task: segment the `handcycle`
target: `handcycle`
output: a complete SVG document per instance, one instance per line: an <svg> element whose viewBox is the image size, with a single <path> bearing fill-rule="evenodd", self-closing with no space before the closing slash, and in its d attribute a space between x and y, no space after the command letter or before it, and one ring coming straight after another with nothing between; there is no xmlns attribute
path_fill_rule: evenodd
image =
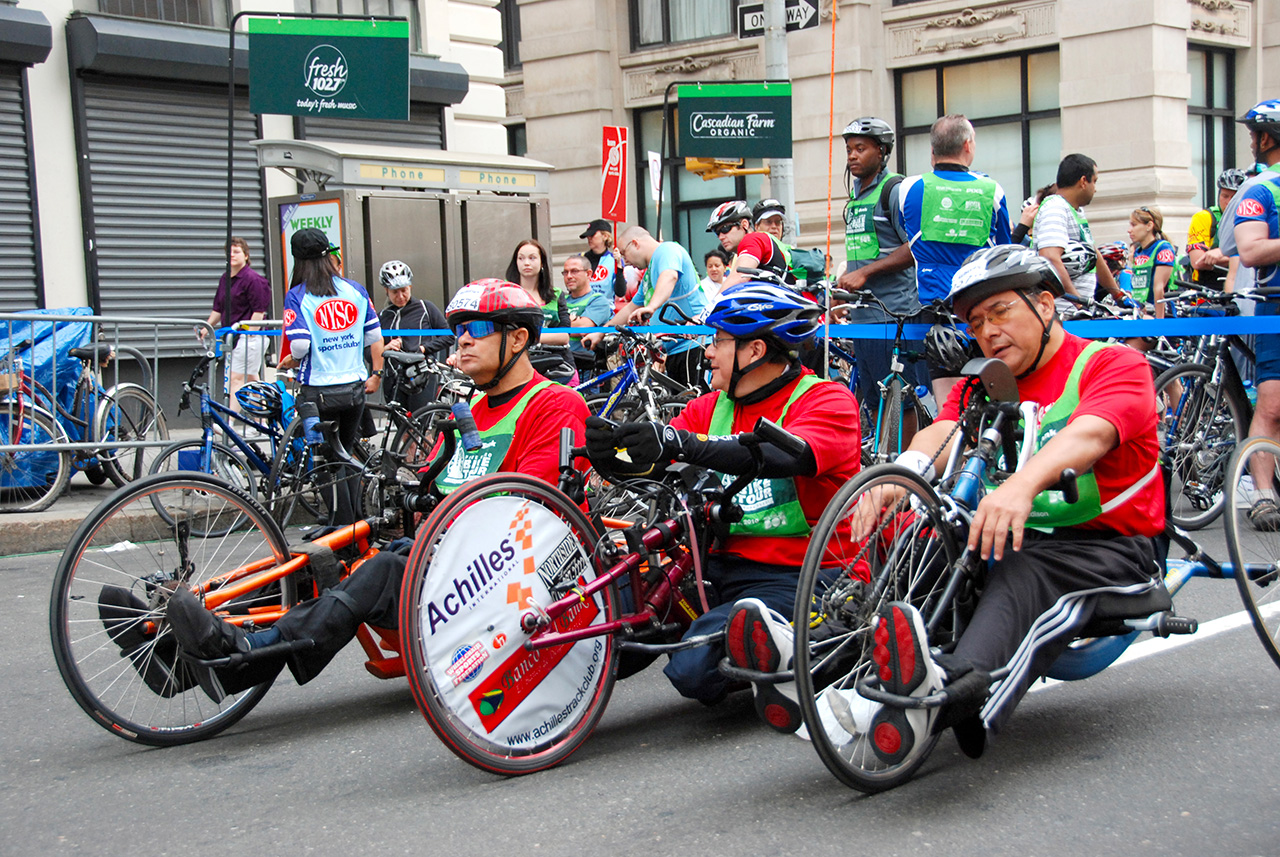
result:
<svg viewBox="0 0 1280 857"><path fill-rule="evenodd" d="M206 607L248 631L268 628L300 600L313 597L357 569L393 537L413 536L415 517L410 510L425 507L417 480L398 482L395 462L387 461L384 472L391 474L376 494L384 503L370 517L293 546L266 508L246 492L211 474L179 471L153 474L112 493L78 528L58 563L50 599L50 633L58 670L73 697L96 724L127 740L159 747L209 738L241 719L264 697L271 680L233 693L209 694L200 687L198 669L237 668L261 656L308 647L306 643L283 643L218 663L194 663L181 655L165 614L169 597L178 586L189 587L201 597ZM367 656L366 668L380 679L403 675L398 633L362 625L356 636ZM433 478L453 454L455 423L440 424L441 454L422 482ZM329 444L337 444L331 424L320 424ZM351 462L350 454L337 445L333 456Z"/></svg>
<svg viewBox="0 0 1280 857"><path fill-rule="evenodd" d="M657 656L717 642L724 631L681 639L693 620L709 609L700 571L715 528L742 519L733 497L755 477L742 474L725 487L712 473L683 463L669 466L661 481L621 481L593 503L590 517L580 507L581 479L572 463L581 454L562 433L561 490L531 478L503 473L480 479L449 495L433 512L416 539L401 588L400 625L411 691L431 727L453 753L479 769L507 775L529 774L564 762L588 737L604 712L616 677L637 671ZM764 419L751 432L737 437L757 454L764 440L800 457L805 443Z"/></svg>
<svg viewBox="0 0 1280 857"><path fill-rule="evenodd" d="M980 594L987 565L963 545L984 477L998 482L1024 462L1030 446L1020 441L1035 434L1036 406L1018 404L1016 384L1006 365L991 359L978 359L965 366L968 404L956 431L961 432L941 479L941 492L912 471L896 465L881 465L865 470L837 493L814 529L802 569L794 611L794 670L800 707L816 752L829 770L845 785L872 794L908 781L927 758L938 737L930 736L921 754L899 763L882 761L865 734L847 741L826 731L817 701L826 688L854 689L865 698L907 708L940 707L949 701L947 689L921 698L891 696L877 686L873 656L875 618L884 604L902 600L920 609L931 645L946 653L954 647ZM1162 636L1195 632L1196 620L1174 614L1172 597L1191 577L1234 578L1271 656L1280 665L1275 635L1264 623L1277 624L1276 604L1259 607L1276 575L1280 544L1264 542L1250 555L1227 527L1231 563L1219 563L1183 531L1169 523L1164 536L1185 555L1165 562L1165 574L1146 587L1098 594L1092 621L1048 672L1051 678L1075 681L1095 674L1114 662L1142 631ZM853 520L860 502L873 503L887 489L899 498L880 513L870 533L854 538ZM1075 475L1067 470L1057 489L1071 502ZM1006 667L990 673L997 682L1009 672ZM1232 469L1238 475L1245 465L1237 460Z"/></svg>

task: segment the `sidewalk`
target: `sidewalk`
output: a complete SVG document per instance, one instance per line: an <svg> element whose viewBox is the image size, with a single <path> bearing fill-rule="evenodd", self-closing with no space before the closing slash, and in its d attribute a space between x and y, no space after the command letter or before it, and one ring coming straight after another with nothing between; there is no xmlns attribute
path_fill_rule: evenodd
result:
<svg viewBox="0 0 1280 857"><path fill-rule="evenodd" d="M40 512L17 512L0 514L0 556L55 551L60 552L67 546L79 525L108 497L118 489L110 480L99 486L92 485L83 473L77 470L73 472L66 492L47 510ZM184 428L170 431L170 440L176 440L199 436L199 430Z"/></svg>

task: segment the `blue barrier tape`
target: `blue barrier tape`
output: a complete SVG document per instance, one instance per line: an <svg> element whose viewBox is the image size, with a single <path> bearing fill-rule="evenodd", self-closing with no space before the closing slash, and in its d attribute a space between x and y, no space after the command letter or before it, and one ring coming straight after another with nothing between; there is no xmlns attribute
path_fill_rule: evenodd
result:
<svg viewBox="0 0 1280 857"><path fill-rule="evenodd" d="M1171 336L1197 336L1215 334L1280 334L1280 315L1268 316L1217 318L1190 318L1168 319L1067 321L1064 327L1071 333L1088 338ZM896 331L895 324L861 323L829 326L830 335L835 338L884 340L893 338ZM674 325L658 324L629 328L638 333L701 335L712 335L715 329L704 325ZM564 332L579 334L598 332L609 333L617 332L614 327L575 327L571 328L543 328L547 332ZM402 329L394 331L397 335L436 336L452 335L452 331L440 329ZM931 325L909 324L904 327L904 338L911 340L923 339ZM230 327L217 330L220 339L227 332L268 336L280 336L280 330L233 331Z"/></svg>

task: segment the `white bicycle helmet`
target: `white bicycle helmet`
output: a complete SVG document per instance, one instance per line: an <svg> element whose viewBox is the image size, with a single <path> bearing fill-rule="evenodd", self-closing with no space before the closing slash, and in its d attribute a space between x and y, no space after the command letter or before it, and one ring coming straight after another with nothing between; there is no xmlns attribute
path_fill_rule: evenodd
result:
<svg viewBox="0 0 1280 857"><path fill-rule="evenodd" d="M406 263L398 260L387 261L381 268L379 278L381 283L387 290L412 286L413 275L412 271Z"/></svg>
<svg viewBox="0 0 1280 857"><path fill-rule="evenodd" d="M1067 247L1063 249L1062 260L1068 275L1073 280L1095 269L1097 254L1093 247L1076 241L1069 241Z"/></svg>

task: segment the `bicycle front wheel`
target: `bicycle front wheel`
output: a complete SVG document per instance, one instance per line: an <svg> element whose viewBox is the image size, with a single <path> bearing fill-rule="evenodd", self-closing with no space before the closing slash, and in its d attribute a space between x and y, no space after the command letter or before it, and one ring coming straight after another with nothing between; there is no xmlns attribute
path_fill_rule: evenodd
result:
<svg viewBox="0 0 1280 857"><path fill-rule="evenodd" d="M152 459L157 453L157 449L145 447L121 448L113 445L119 442L169 440L169 434L165 417L148 391L137 384L120 384L103 394L95 412L93 442L104 444L97 457L108 477L119 487L149 474Z"/></svg>
<svg viewBox="0 0 1280 857"><path fill-rule="evenodd" d="M51 594L50 631L57 667L74 699L96 724L127 740L156 746L176 745L210 737L241 719L268 692L270 680L215 701L201 689L192 670L177 657L177 644L166 618L168 598L178 585L198 588L219 577L226 584L278 566L290 558L282 533L262 508L250 496L206 474L163 473L148 476L114 492L81 524L59 561ZM283 577L247 591L220 609L241 620L265 624L297 602L293 578ZM154 509L169 509L173 521L163 521ZM230 531L226 522L239 522Z"/></svg>
<svg viewBox="0 0 1280 857"><path fill-rule="evenodd" d="M28 407L20 415L16 404L5 404L0 409L0 443L22 445L17 451L0 453L0 512L35 512L45 510L54 503L66 488L72 467L70 452L47 448L51 444L66 440L65 434L49 414Z"/></svg>
<svg viewBox="0 0 1280 857"><path fill-rule="evenodd" d="M528 650L520 619L596 578L593 554L598 534L580 510L562 493L537 479L511 474L498 474L467 484L438 505L420 532L409 559L401 591L400 626L408 677L415 700L433 730L451 751L477 768L507 775L532 773L561 763L587 739L604 711L613 685L617 653L613 636L603 634L548 648ZM552 624L555 632L582 630L616 618L616 594L611 586L581 600Z"/></svg>
<svg viewBox="0 0 1280 857"><path fill-rule="evenodd" d="M913 472L894 465L881 465L865 471L838 491L813 530L799 580L794 614L796 691L810 738L822 761L843 784L868 793L886 790L907 781L927 757L937 739L932 736L924 752L906 763L887 764L876 755L868 733L870 716L855 689L857 682L873 674L874 619L887 601L906 601L920 609L930 626L930 645L943 645L953 637L958 623L953 605L941 603L943 591L960 550L951 524L943 519L941 503L932 488ZM884 495L893 498L883 510L879 511Z"/></svg>
<svg viewBox="0 0 1280 857"><path fill-rule="evenodd" d="M215 476L256 499L257 489L256 471L252 471L248 465L235 451L220 443L211 441L207 449L204 440L194 439L174 443L162 449L151 464L151 473L198 472ZM152 494L152 502L156 512L166 524L173 525L177 520L174 510L170 510L161 501L169 494ZM220 530L213 532L198 531L193 534L205 538L225 535L243 522L228 520L219 522ZM184 498L184 504L191 502Z"/></svg>
<svg viewBox="0 0 1280 857"><path fill-rule="evenodd" d="M1169 516L1177 526L1190 530L1201 529L1221 515L1228 500L1225 489L1227 466L1236 444L1247 432L1246 407L1220 385L1212 382L1212 368L1199 364L1183 364L1165 371L1156 380L1158 435L1171 469Z"/></svg>
<svg viewBox="0 0 1280 857"><path fill-rule="evenodd" d="M1280 487L1280 445L1270 438L1254 436L1239 444L1231 461L1227 479L1229 508L1225 520L1228 549L1236 582L1242 599L1264 648L1271 659L1280 667L1280 531L1270 530L1260 520L1256 526L1248 516L1250 505L1258 499L1257 487L1268 487L1274 490Z"/></svg>

